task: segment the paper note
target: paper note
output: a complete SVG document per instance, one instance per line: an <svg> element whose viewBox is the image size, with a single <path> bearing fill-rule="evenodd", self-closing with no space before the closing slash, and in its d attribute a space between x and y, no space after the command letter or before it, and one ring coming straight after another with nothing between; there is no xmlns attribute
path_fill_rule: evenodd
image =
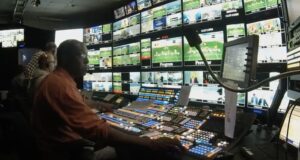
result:
<svg viewBox="0 0 300 160"><path fill-rule="evenodd" d="M236 121L237 102L237 94L236 92L232 92L227 90L225 90L225 132L224 130L225 136L226 136L230 138L234 138L234 133Z"/></svg>

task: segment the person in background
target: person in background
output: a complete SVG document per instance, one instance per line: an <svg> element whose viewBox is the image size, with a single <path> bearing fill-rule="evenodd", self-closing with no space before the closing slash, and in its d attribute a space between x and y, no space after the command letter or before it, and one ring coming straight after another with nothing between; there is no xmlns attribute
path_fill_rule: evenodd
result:
<svg viewBox="0 0 300 160"><path fill-rule="evenodd" d="M49 69L51 73L55 68L57 64L56 63L56 55L57 47L55 43L53 42L48 42L45 46L45 50L44 50L48 57Z"/></svg>
<svg viewBox="0 0 300 160"><path fill-rule="evenodd" d="M96 149L100 149L106 146L111 146L115 147L118 153L129 153L133 160L135 155L143 154L139 151L145 151L149 155L143 155L145 158L158 156L166 153L179 155L184 151L178 139L165 138L161 138L154 140L149 139L127 134L116 129L110 126L106 121L99 118L84 101L76 86L74 79L82 76L86 73L88 61L87 56L87 49L83 43L76 40L66 40L59 45L57 52L57 67L54 72L50 73L41 83L36 92L34 99L34 105L32 117L32 124L36 133L38 143L44 160L67 160L75 154L70 152L70 144L81 139L87 139L96 143ZM107 150L100 152L97 154L108 154ZM102 157L97 155L98 159L108 159ZM157 159L157 157L150 159Z"/></svg>

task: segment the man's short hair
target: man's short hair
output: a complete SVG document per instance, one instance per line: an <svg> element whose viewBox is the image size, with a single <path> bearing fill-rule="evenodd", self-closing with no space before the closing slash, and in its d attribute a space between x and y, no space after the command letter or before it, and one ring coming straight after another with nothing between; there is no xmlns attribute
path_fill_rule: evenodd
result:
<svg viewBox="0 0 300 160"><path fill-rule="evenodd" d="M80 55L86 52L86 48L84 44L83 43L79 41L74 39L70 39L65 41L60 44L57 50L57 62L58 66L63 66L67 64L69 59L78 56L82 56Z"/></svg>

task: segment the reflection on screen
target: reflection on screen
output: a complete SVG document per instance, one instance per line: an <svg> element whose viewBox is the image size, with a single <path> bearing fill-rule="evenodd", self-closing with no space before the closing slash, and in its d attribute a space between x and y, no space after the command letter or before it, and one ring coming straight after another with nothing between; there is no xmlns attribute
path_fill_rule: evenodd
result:
<svg viewBox="0 0 300 160"><path fill-rule="evenodd" d="M287 138L287 143L288 143L296 147L297 148L299 148L300 138L299 134L300 132L300 106L298 105L296 105L295 108L291 114L291 111L293 110L289 109L289 110L285 117L283 125L281 129L280 135L280 139L286 141ZM289 118L290 116L290 122L289 126L288 135L287 134L288 124Z"/></svg>

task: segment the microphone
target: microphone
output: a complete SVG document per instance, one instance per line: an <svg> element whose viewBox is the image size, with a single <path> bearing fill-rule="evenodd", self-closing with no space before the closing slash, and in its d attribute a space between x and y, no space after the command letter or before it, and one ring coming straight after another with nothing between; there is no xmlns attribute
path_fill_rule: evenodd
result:
<svg viewBox="0 0 300 160"><path fill-rule="evenodd" d="M184 36L185 36L188 42L191 47L195 47L201 44L202 42L201 38L200 38L199 34L196 30L189 28L185 28L183 32L184 32Z"/></svg>

